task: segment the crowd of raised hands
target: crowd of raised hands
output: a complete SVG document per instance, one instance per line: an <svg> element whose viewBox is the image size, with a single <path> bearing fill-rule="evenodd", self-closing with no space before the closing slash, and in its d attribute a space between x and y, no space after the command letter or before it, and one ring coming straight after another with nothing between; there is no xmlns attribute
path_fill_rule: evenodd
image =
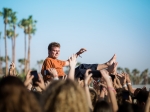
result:
<svg viewBox="0 0 150 112"><path fill-rule="evenodd" d="M59 78L56 69L52 68L48 69L50 76L49 80L43 81L42 75L38 74L38 80L33 85L33 79L34 77L29 70L23 83L18 79L15 70L15 64L11 63L8 76L1 79L0 84L0 112L29 112L33 111L42 112L88 112L145 112L150 112L150 94L146 87L140 88L133 88L131 83L130 76L126 73L117 73L117 68L118 62L107 63L110 65L107 69L103 69L99 70L101 76L97 78L92 76L94 74L90 73L91 69L87 69L84 75L84 79L75 78L75 69L77 61L77 57L73 54L69 59L69 73L65 75L60 79Z"/></svg>

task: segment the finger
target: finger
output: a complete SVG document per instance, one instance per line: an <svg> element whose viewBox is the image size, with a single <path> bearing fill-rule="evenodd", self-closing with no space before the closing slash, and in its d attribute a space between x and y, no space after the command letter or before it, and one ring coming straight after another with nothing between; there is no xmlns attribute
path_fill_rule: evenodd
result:
<svg viewBox="0 0 150 112"><path fill-rule="evenodd" d="M26 76L30 76L30 74L31 70L29 70L26 75Z"/></svg>
<svg viewBox="0 0 150 112"><path fill-rule="evenodd" d="M77 81L80 82L80 78L77 78Z"/></svg>
<svg viewBox="0 0 150 112"><path fill-rule="evenodd" d="M38 82L35 82L39 87L40 83L41 82L36 81Z"/></svg>
<svg viewBox="0 0 150 112"><path fill-rule="evenodd" d="M117 76L122 77L122 75L118 74L117 75Z"/></svg>
<svg viewBox="0 0 150 112"><path fill-rule="evenodd" d="M114 63L114 67L115 67L119 64L118 63L119 62Z"/></svg>
<svg viewBox="0 0 150 112"><path fill-rule="evenodd" d="M83 51L88 51L84 48L82 48Z"/></svg>
<svg viewBox="0 0 150 112"><path fill-rule="evenodd" d="M42 76L41 78L40 74L38 74L38 78L41 82L42 80Z"/></svg>
<svg viewBox="0 0 150 112"><path fill-rule="evenodd" d="M94 74L89 74L88 76L89 78Z"/></svg>
<svg viewBox="0 0 150 112"><path fill-rule="evenodd" d="M31 75L29 78L31 81L34 77L34 75Z"/></svg>
<svg viewBox="0 0 150 112"><path fill-rule="evenodd" d="M87 69L86 72L86 74L90 73L88 72L91 71L91 69Z"/></svg>
<svg viewBox="0 0 150 112"><path fill-rule="evenodd" d="M64 79L64 76L61 78Z"/></svg>
<svg viewBox="0 0 150 112"><path fill-rule="evenodd" d="M67 75L65 75L65 81L67 79Z"/></svg>

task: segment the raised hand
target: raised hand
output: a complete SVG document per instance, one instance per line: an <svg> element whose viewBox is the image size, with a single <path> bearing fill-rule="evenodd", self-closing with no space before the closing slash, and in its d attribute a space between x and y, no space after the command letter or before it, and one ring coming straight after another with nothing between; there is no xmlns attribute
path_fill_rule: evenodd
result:
<svg viewBox="0 0 150 112"><path fill-rule="evenodd" d="M15 68L15 64L12 62L10 65L10 69L14 70Z"/></svg>
<svg viewBox="0 0 150 112"><path fill-rule="evenodd" d="M32 82L32 80L34 77L35 76L31 75L30 74L31 71L27 71L29 72L26 74L25 82L24 80L24 85L28 87Z"/></svg>
<svg viewBox="0 0 150 112"><path fill-rule="evenodd" d="M10 66L8 75L12 76L16 76L15 65L13 62L10 64Z"/></svg>
<svg viewBox="0 0 150 112"><path fill-rule="evenodd" d="M38 81L35 83L43 90L47 89L46 88L46 86L45 86L43 78L38 74Z"/></svg>
<svg viewBox="0 0 150 112"><path fill-rule="evenodd" d="M53 78L56 77L58 77L58 74L55 68L51 68L49 69L48 70L50 74L51 74Z"/></svg>
<svg viewBox="0 0 150 112"><path fill-rule="evenodd" d="M102 75L102 76L106 82L108 81L112 81L110 79L109 72L107 70L103 69L104 70L100 70L100 71Z"/></svg>
<svg viewBox="0 0 150 112"><path fill-rule="evenodd" d="M128 74L124 74L126 75L126 81L127 83L131 83L130 76Z"/></svg>
<svg viewBox="0 0 150 112"><path fill-rule="evenodd" d="M71 68L75 68L77 62L76 59L77 59L75 54L73 54L69 59L69 65Z"/></svg>
<svg viewBox="0 0 150 112"><path fill-rule="evenodd" d="M90 79L90 78L92 75L92 73L89 74L89 71L91 71L91 69L87 69L84 76L84 81L85 85L88 85L88 83Z"/></svg>
<svg viewBox="0 0 150 112"><path fill-rule="evenodd" d="M122 86L126 84L126 74L124 73L120 74L122 75L117 75L119 79Z"/></svg>

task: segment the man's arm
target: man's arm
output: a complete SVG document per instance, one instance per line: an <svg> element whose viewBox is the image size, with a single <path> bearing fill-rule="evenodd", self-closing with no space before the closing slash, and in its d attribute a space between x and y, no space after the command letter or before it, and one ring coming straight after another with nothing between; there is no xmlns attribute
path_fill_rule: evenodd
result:
<svg viewBox="0 0 150 112"><path fill-rule="evenodd" d="M88 51L84 48L82 48L75 54L77 58L79 56L81 55L79 54L85 53L83 52ZM65 61L65 66L69 66L69 59Z"/></svg>

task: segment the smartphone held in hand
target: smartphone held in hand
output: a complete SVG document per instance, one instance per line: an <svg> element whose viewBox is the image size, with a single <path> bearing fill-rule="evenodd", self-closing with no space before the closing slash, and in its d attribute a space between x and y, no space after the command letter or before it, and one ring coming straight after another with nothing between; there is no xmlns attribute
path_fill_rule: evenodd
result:
<svg viewBox="0 0 150 112"><path fill-rule="evenodd" d="M37 86L36 82L38 81L38 74L37 70L34 70L29 73L35 77L32 79L34 87L35 86Z"/></svg>

